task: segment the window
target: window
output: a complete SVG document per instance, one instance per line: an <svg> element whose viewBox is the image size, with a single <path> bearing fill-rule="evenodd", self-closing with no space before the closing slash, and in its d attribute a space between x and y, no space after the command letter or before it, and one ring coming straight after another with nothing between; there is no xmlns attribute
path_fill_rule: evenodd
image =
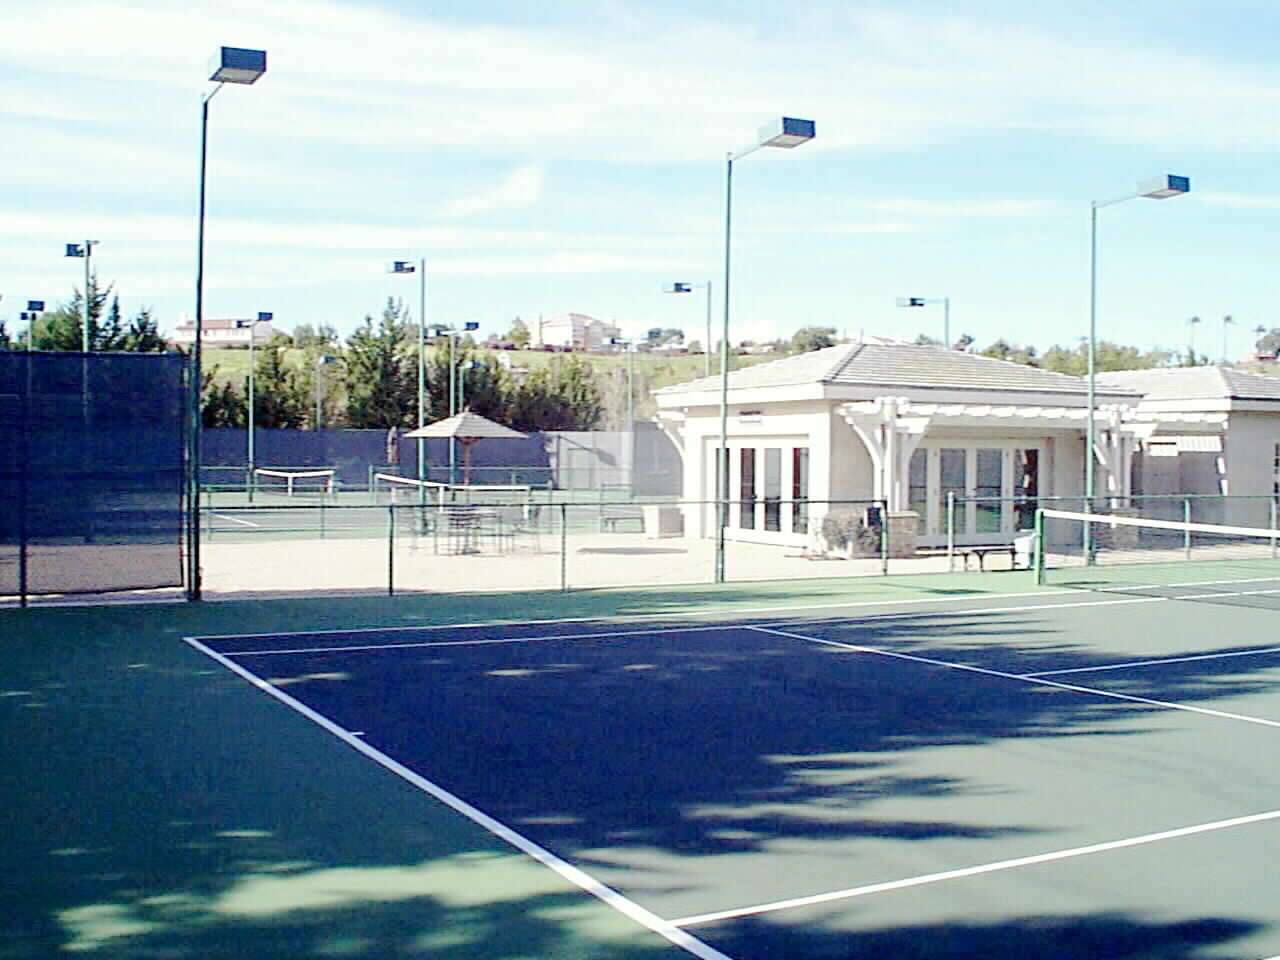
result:
<svg viewBox="0 0 1280 960"><path fill-rule="evenodd" d="M755 510L757 494L755 468L755 448L742 448L740 452L740 511L739 526L744 529L753 529L755 525Z"/></svg>
<svg viewBox="0 0 1280 960"><path fill-rule="evenodd" d="M1035 449L1016 449L1014 453L1013 494L1015 501L1015 527L1020 531L1034 528L1037 507L1039 472L1039 451Z"/></svg>
<svg viewBox="0 0 1280 960"><path fill-rule="evenodd" d="M808 524L809 464L809 449L805 447L792 448L792 531L798 533L806 533Z"/></svg>
<svg viewBox="0 0 1280 960"><path fill-rule="evenodd" d="M976 454L976 472L974 490L974 496L979 499L976 505L976 530L980 533L988 533L999 532L1001 527L1001 509L1002 449L977 449Z"/></svg>
<svg viewBox="0 0 1280 960"><path fill-rule="evenodd" d="M781 531L781 499L782 493L781 448L764 448L764 482L763 486L764 500L764 530L769 531Z"/></svg>

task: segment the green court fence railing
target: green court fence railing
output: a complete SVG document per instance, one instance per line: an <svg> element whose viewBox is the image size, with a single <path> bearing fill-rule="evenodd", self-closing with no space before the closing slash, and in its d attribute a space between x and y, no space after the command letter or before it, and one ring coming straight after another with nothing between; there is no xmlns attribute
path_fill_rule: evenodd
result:
<svg viewBox="0 0 1280 960"><path fill-rule="evenodd" d="M209 594L368 590L383 592L579 588L713 582L717 501L611 497L604 491L588 498L572 491L533 490L516 500L482 496L485 486L419 502L411 489L405 497L371 501L368 491L346 491L309 501L281 496L268 503L226 490L206 490L201 502L205 586ZM895 534L885 502L789 500L773 497L731 501L726 505L731 527L726 550L729 581L887 575L902 559L894 555Z"/></svg>

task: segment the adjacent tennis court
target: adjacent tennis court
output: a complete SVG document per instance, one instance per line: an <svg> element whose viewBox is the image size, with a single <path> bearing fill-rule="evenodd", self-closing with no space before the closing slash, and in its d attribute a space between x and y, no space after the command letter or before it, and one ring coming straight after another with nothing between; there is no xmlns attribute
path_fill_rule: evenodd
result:
<svg viewBox="0 0 1280 960"><path fill-rule="evenodd" d="M418 790L423 811L447 808L683 953L706 958L1130 956L1262 958L1280 954L1280 927L1270 883L1280 828L1280 772L1271 761L1280 733L1280 650L1272 611L1168 599L1055 591L963 594L902 589L903 600L847 599L808 610L804 602L733 612L693 608L641 617L487 622L191 636L188 644L324 731L335 756L351 754Z"/></svg>

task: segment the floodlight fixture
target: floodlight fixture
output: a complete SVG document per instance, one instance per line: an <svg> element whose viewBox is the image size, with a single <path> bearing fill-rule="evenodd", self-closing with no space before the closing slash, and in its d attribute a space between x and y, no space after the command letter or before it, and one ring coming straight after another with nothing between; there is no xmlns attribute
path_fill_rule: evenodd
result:
<svg viewBox="0 0 1280 960"><path fill-rule="evenodd" d="M1164 199L1186 193L1190 191L1189 177L1167 174L1139 182L1137 189L1139 195L1146 198L1159 199Z"/></svg>
<svg viewBox="0 0 1280 960"><path fill-rule="evenodd" d="M224 46L219 48L210 61L210 81L220 83L253 84L267 71L267 56L265 51Z"/></svg>
<svg viewBox="0 0 1280 960"><path fill-rule="evenodd" d="M99 241L87 240L82 244L69 243L65 244L65 257L74 258L83 258L85 262L85 275L84 298L82 314L82 352L88 353L90 349L90 315L91 301L89 289L91 276L90 265L92 249Z"/></svg>
<svg viewBox="0 0 1280 960"><path fill-rule="evenodd" d="M711 360L712 338L711 330L712 316L712 282L708 281L705 283L697 284L689 282L674 282L664 289L664 293L675 294L691 293L696 289L706 289L706 342L704 346L704 376L711 377Z"/></svg>
<svg viewBox="0 0 1280 960"><path fill-rule="evenodd" d="M674 282L667 287L663 292L675 294L690 293L694 290L693 283L683 282Z"/></svg>
<svg viewBox="0 0 1280 960"><path fill-rule="evenodd" d="M388 273L397 274L412 274L416 272L416 265L408 261L393 261L388 268Z"/></svg>
<svg viewBox="0 0 1280 960"><path fill-rule="evenodd" d="M42 312L46 309L46 305L45 301L33 300L29 300L27 303L27 310L36 313Z"/></svg>
<svg viewBox="0 0 1280 960"><path fill-rule="evenodd" d="M936 298L920 297L898 297L896 303L899 308L918 308L941 303L944 307L944 331L943 344L945 348L949 349L951 345L950 336L949 306L950 302L949 297Z"/></svg>
<svg viewBox="0 0 1280 960"><path fill-rule="evenodd" d="M791 149L815 138L815 121L786 117L781 117L759 129L759 145Z"/></svg>

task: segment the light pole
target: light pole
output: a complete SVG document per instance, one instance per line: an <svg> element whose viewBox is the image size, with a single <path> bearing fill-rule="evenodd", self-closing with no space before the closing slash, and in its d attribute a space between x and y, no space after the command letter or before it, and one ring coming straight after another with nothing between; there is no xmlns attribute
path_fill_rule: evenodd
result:
<svg viewBox="0 0 1280 960"><path fill-rule="evenodd" d="M704 351L704 376L711 377L711 358L712 344L711 340L712 310L712 282L708 281L701 284L696 284L685 282L674 282L663 292L673 294L681 294L690 293L697 289L706 289L706 339Z"/></svg>
<svg viewBox="0 0 1280 960"><path fill-rule="evenodd" d="M1088 348L1088 366L1086 443L1085 460L1086 471L1085 482L1086 512L1091 512L1095 490L1094 450L1095 446L1096 370L1097 336L1097 213L1101 208L1141 197L1155 199L1164 199L1190 192L1189 177L1174 175L1163 175L1139 183L1135 192L1111 200L1091 202L1090 263L1090 310Z"/></svg>
<svg viewBox="0 0 1280 960"><path fill-rule="evenodd" d="M421 258L416 266L408 261L393 261L388 272L395 274L412 274L417 272L419 276L419 316L417 334L417 428L421 429L425 424L425 349L426 273L425 258ZM419 437L417 441L417 480L423 480L425 476L425 438Z"/></svg>
<svg viewBox="0 0 1280 960"><path fill-rule="evenodd" d="M1202 322L1200 316L1192 316L1186 321L1188 328L1189 365L1194 366L1198 365L1197 358L1194 347L1194 339L1196 327Z"/></svg>
<svg viewBox="0 0 1280 960"><path fill-rule="evenodd" d="M793 148L815 138L815 121L782 117L761 128L754 144L726 155L725 200L723 322L721 345L720 445L717 455L718 473L717 534L715 568L715 583L725 582L725 533L728 517L729 483L729 459L727 429L731 271L732 181L734 163L763 147Z"/></svg>
<svg viewBox="0 0 1280 960"><path fill-rule="evenodd" d="M453 326L437 326L433 328L434 336L449 336L449 368L450 372L449 389L449 416L453 418L461 409L457 372L456 351L457 336L461 333L479 330L479 321L466 321L461 330ZM454 439L450 438L449 448L450 454L450 484L456 483L456 453Z"/></svg>
<svg viewBox="0 0 1280 960"><path fill-rule="evenodd" d="M252 84L264 74L267 68L265 51L221 46L212 59L209 80L218 85L202 97L199 179L197 258L195 303L195 324L191 366L191 451L188 526L188 599L201 600L199 505L202 364L204 250L207 151L209 103L225 83Z"/></svg>
<svg viewBox="0 0 1280 960"><path fill-rule="evenodd" d="M322 396L323 368L337 362L337 358L331 355L321 355L316 358L315 369L315 399L316 409L314 430L318 432L322 425Z"/></svg>
<svg viewBox="0 0 1280 960"><path fill-rule="evenodd" d="M256 324L269 322L274 318L271 312L258 312L256 319L237 321L237 328L249 328L249 360L247 422L247 482L249 503L253 502L255 470L255 357Z"/></svg>
<svg viewBox="0 0 1280 960"><path fill-rule="evenodd" d="M949 297L936 298L916 297L897 298L896 303L898 307L917 308L941 303L944 307L944 331L943 344L945 349L950 349L951 345L950 334L949 307L950 301Z"/></svg>
<svg viewBox="0 0 1280 960"><path fill-rule="evenodd" d="M45 309L45 301L29 300L27 303L27 310L20 313L20 319L28 324L28 333L26 345L26 349L30 351L34 349L34 324L39 316Z"/></svg>
<svg viewBox="0 0 1280 960"><path fill-rule="evenodd" d="M84 300L82 314L82 352L87 353L91 351L90 324L90 292L89 288L91 276L90 268L92 249L99 241L87 240L82 244L73 244L69 243L65 245L65 257L83 258L85 262Z"/></svg>
<svg viewBox="0 0 1280 960"><path fill-rule="evenodd" d="M627 357L627 430L628 442L627 469L628 487L634 487L635 437L634 433L635 423L634 398L634 362L635 346L631 339L615 337L609 340L612 345L624 347Z"/></svg>

